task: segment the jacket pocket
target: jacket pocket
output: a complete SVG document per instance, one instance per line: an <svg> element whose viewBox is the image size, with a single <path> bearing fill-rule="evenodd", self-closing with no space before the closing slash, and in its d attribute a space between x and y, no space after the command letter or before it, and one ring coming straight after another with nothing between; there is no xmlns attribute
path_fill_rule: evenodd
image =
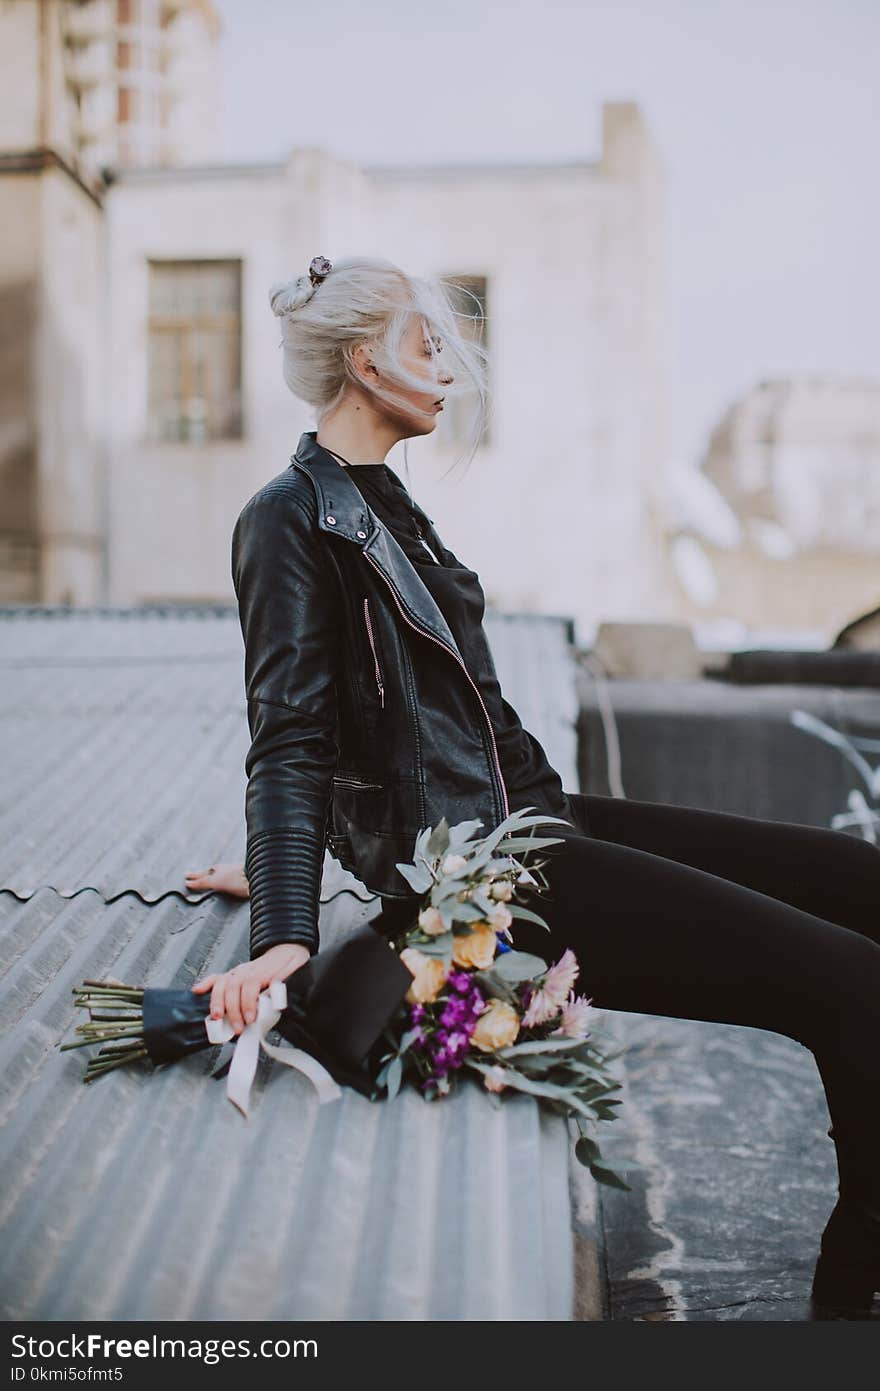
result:
<svg viewBox="0 0 880 1391"><path fill-rule="evenodd" d="M380 698L380 705L384 710L385 688L382 671L378 656L373 625L371 617L368 597L364 595L363 602L364 620L373 660L375 678Z"/></svg>
<svg viewBox="0 0 880 1391"><path fill-rule="evenodd" d="M342 773L333 774L333 786L349 787L360 790L380 790L384 787L383 783L363 778L356 774Z"/></svg>

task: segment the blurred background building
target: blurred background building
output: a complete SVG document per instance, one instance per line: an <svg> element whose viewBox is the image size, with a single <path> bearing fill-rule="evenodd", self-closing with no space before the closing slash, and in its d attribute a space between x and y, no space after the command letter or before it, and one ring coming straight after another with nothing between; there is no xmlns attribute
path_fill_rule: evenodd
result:
<svg viewBox="0 0 880 1391"><path fill-rule="evenodd" d="M302 273L313 255L378 254L461 285L482 305L492 396L490 428L465 476L450 467L467 444L469 403L452 403L430 438L390 457L455 550L477 562L490 604L506 610L571 615L583 643L603 620L676 620L737 640L757 631L806 631L821 641L879 599L880 387L876 382L782 381L758 386L717 425L701 467L671 468L663 168L641 111L632 101L604 104L599 157L576 163L410 166L357 165L325 149L295 146L280 163L224 163L216 134L218 16L206 0L19 0L0 7L0 36L8 79L0 95L0 212L6 232L1 256L0 602L68 604L231 601L228 538L246 497L285 466L312 414L282 384L278 326L267 306L270 281Z"/></svg>

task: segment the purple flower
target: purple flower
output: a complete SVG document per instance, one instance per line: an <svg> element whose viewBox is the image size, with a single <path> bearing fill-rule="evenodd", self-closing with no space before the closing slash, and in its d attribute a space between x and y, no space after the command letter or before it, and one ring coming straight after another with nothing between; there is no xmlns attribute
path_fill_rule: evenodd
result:
<svg viewBox="0 0 880 1391"><path fill-rule="evenodd" d="M424 1005L419 1002L411 1006L410 1015L411 1024L418 1024L423 1020L426 1012Z"/></svg>
<svg viewBox="0 0 880 1391"><path fill-rule="evenodd" d="M452 970L447 977L447 984L455 991L462 994L466 993L471 987L471 980L470 976L466 971L460 970Z"/></svg>
<svg viewBox="0 0 880 1391"><path fill-rule="evenodd" d="M475 1020L483 1011L486 1002L481 992L475 987L469 994L466 1002L467 1006L468 1016Z"/></svg>
<svg viewBox="0 0 880 1391"><path fill-rule="evenodd" d="M453 1027L461 1023L467 1014L467 1003L459 996L449 999L442 1012L440 1018L441 1025L448 1027Z"/></svg>
<svg viewBox="0 0 880 1391"><path fill-rule="evenodd" d="M447 1047L449 1053L452 1057L456 1057L459 1053L467 1047L468 1037L462 1032L456 1031L449 1034Z"/></svg>

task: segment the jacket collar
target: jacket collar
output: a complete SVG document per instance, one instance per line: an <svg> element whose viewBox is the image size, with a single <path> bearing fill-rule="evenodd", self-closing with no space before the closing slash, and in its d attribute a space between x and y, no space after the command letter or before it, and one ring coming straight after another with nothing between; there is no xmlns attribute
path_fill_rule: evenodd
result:
<svg viewBox="0 0 880 1391"><path fill-rule="evenodd" d="M396 539L369 507L355 484L350 472L327 450L317 443L317 431L305 431L290 464L308 474L316 493L319 528L356 545L365 553L390 583L405 610L463 661L452 633L438 605Z"/></svg>

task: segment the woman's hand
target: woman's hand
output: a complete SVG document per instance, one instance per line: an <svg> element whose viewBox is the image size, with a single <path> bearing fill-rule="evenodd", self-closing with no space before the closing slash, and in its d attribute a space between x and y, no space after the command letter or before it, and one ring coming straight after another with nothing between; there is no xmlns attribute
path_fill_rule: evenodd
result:
<svg viewBox="0 0 880 1391"><path fill-rule="evenodd" d="M273 981L285 979L309 960L311 953L302 943L280 943L270 948L256 959L239 965L226 973L207 975L192 986L193 993L203 993L211 989L210 1016L214 1019L221 1019L225 1014L237 1035L256 1018L258 997Z"/></svg>

